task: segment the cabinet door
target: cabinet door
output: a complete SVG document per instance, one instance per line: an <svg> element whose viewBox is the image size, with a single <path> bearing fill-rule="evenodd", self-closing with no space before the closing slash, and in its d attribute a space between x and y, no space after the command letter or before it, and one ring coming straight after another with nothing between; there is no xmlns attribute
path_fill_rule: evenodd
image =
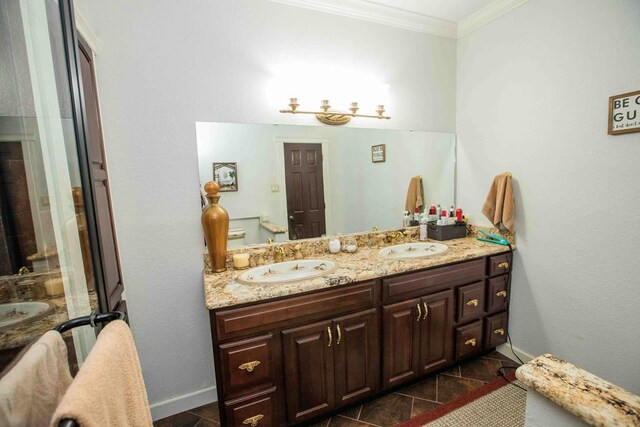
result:
<svg viewBox="0 0 640 427"><path fill-rule="evenodd" d="M453 362L453 330L454 294L453 290L442 291L422 298L423 318L421 322L420 341L420 359L421 373L423 373L437 369Z"/></svg>
<svg viewBox="0 0 640 427"><path fill-rule="evenodd" d="M419 369L419 332L422 313L422 309L417 309L421 302L418 298L383 307L383 333L384 337L383 350L383 383L384 387L400 384L416 376Z"/></svg>
<svg viewBox="0 0 640 427"><path fill-rule="evenodd" d="M376 308L366 311L338 318L333 321L336 342L334 350L336 403L339 407L361 398L377 390L379 379L379 357L380 351L378 337L378 318Z"/></svg>
<svg viewBox="0 0 640 427"><path fill-rule="evenodd" d="M331 330L332 322L322 322L282 331L283 350L288 423L296 423L314 417L334 407L335 399L334 385L333 352L336 338Z"/></svg>

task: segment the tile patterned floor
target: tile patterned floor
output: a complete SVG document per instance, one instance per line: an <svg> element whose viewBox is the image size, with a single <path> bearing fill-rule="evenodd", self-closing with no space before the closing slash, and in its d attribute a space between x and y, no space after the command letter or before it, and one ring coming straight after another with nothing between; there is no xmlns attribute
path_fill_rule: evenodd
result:
<svg viewBox="0 0 640 427"><path fill-rule="evenodd" d="M499 368L514 368L520 365L496 351L462 363L448 370L364 404L349 408L337 415L315 424L312 427L365 427L370 426L389 427L407 420L412 417L433 409L496 379ZM215 402L155 422L154 427L207 427L220 425L217 402ZM506 369L508 374L513 369Z"/></svg>

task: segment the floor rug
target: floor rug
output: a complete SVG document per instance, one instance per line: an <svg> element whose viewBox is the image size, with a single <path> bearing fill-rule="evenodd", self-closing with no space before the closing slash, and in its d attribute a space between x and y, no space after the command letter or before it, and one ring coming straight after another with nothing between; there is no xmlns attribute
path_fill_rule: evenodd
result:
<svg viewBox="0 0 640 427"><path fill-rule="evenodd" d="M505 377L515 384L510 384L503 378L499 378L492 382L481 387L435 409L419 415L395 427L418 427L422 426L433 427L471 426L476 427L519 427L524 426L526 399L526 391L515 386L523 387L515 378L515 373L511 373Z"/></svg>

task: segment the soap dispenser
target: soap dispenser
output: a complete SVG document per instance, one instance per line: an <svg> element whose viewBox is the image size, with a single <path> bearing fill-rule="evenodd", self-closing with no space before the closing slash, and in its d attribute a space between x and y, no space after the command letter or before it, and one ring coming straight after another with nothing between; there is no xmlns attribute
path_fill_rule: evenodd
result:
<svg viewBox="0 0 640 427"><path fill-rule="evenodd" d="M201 216L201 220L212 268L214 272L224 272L226 268L227 243L229 224L229 216L226 210L218 204L220 198L219 193L220 185L214 181L210 181L205 184L206 197L209 203L203 210Z"/></svg>

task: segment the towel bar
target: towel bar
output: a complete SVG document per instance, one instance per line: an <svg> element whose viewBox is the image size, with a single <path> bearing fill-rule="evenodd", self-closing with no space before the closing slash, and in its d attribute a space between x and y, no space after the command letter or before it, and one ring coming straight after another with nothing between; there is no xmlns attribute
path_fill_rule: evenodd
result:
<svg viewBox="0 0 640 427"><path fill-rule="evenodd" d="M59 325L54 329L60 333L63 333L73 328L88 325L90 325L95 328L97 323L98 324L106 323L115 320L124 320L126 315L122 312L114 311L115 312L99 313L93 312L89 315L76 318L67 321Z"/></svg>

